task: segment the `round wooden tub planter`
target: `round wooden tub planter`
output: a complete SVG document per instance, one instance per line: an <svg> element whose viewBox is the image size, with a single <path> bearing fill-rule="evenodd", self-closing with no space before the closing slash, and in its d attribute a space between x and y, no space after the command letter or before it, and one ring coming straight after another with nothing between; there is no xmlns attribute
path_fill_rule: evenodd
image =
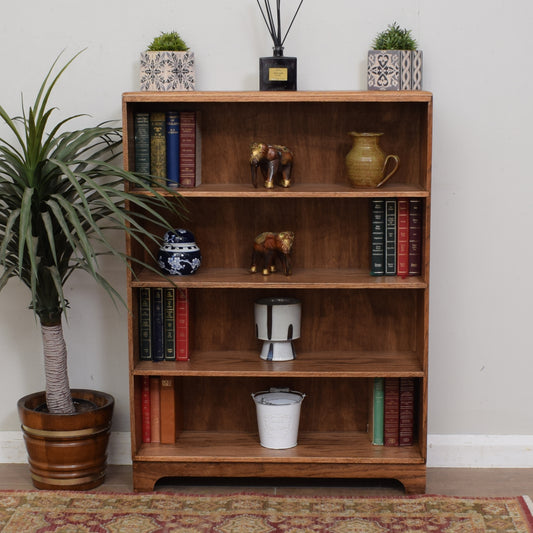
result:
<svg viewBox="0 0 533 533"><path fill-rule="evenodd" d="M49 414L45 408L45 392L29 394L18 401L18 410L29 460L30 470L33 484L37 489L56 490L87 490L98 486L104 482L107 456L106 451L110 433L114 399L111 395L91 390L73 389L72 394L77 410L76 414L66 415Z"/></svg>

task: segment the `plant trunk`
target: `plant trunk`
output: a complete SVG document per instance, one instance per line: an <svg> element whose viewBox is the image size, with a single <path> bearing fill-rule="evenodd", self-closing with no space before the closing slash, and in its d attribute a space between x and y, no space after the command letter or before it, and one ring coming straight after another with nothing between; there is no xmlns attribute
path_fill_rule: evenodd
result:
<svg viewBox="0 0 533 533"><path fill-rule="evenodd" d="M55 414L72 414L76 411L71 396L67 368L67 351L61 321L57 324L53 325L41 325L43 345L46 386L46 401L49 412Z"/></svg>

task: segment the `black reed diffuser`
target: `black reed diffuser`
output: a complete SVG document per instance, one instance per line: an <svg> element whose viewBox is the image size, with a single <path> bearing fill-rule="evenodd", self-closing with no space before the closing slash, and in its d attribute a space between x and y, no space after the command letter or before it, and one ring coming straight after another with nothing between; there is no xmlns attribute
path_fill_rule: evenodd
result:
<svg viewBox="0 0 533 533"><path fill-rule="evenodd" d="M294 57L287 57L283 56L283 45L304 0L301 0L297 8L285 34L282 39L281 22L281 0L276 0L276 15L275 17L269 0L264 0L264 10L262 7L259 0L256 0L274 44L272 57L262 57L259 59L260 79L260 91L290 90L293 91L297 90L297 59Z"/></svg>

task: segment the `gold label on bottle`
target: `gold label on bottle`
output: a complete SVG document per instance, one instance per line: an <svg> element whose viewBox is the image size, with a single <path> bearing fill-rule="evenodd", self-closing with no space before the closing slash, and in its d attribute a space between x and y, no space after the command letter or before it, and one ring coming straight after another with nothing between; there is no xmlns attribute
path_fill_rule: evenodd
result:
<svg viewBox="0 0 533 533"><path fill-rule="evenodd" d="M269 81L287 81L288 79L288 69L286 68L269 68Z"/></svg>

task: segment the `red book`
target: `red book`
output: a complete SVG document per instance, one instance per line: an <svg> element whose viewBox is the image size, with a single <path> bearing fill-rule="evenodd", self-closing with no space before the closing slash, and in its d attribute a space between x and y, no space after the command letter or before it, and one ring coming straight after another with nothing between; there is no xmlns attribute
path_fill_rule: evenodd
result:
<svg viewBox="0 0 533 533"><path fill-rule="evenodd" d="M150 378L150 404L151 426L151 443L161 443L160 422L161 422L160 415L160 378L152 376Z"/></svg>
<svg viewBox="0 0 533 533"><path fill-rule="evenodd" d="M408 275L413 276L421 275L422 227L422 200L419 198L414 198L409 200L409 264Z"/></svg>
<svg viewBox="0 0 533 533"><path fill-rule="evenodd" d="M175 443L176 431L175 393L174 378L167 376L161 376L160 403L161 435L161 443L166 444L171 444Z"/></svg>
<svg viewBox="0 0 533 533"><path fill-rule="evenodd" d="M189 344L190 329L189 294L187 289L178 288L176 291L176 360L181 361L188 361L190 358L190 342Z"/></svg>
<svg viewBox="0 0 533 533"><path fill-rule="evenodd" d="M150 380L149 376L142 376L141 400L142 406L141 405L142 421L142 443L151 443L151 427L150 420L151 422L150 403Z"/></svg>
<svg viewBox="0 0 533 533"><path fill-rule="evenodd" d="M399 416L399 446L409 446L413 444L414 436L414 429L415 387L415 382L414 378L400 378L400 382L399 403L400 407Z"/></svg>
<svg viewBox="0 0 533 533"><path fill-rule="evenodd" d="M179 140L180 148L179 187L194 187L200 184L201 180L200 162L201 160L200 137L199 122L199 114L193 111L182 111L180 114L180 136Z"/></svg>
<svg viewBox="0 0 533 533"><path fill-rule="evenodd" d="M399 402L400 378L386 378L385 381L384 417L384 446L399 446Z"/></svg>
<svg viewBox="0 0 533 533"><path fill-rule="evenodd" d="M397 235L397 275L403 277L407 276L409 271L409 199L398 199Z"/></svg>

